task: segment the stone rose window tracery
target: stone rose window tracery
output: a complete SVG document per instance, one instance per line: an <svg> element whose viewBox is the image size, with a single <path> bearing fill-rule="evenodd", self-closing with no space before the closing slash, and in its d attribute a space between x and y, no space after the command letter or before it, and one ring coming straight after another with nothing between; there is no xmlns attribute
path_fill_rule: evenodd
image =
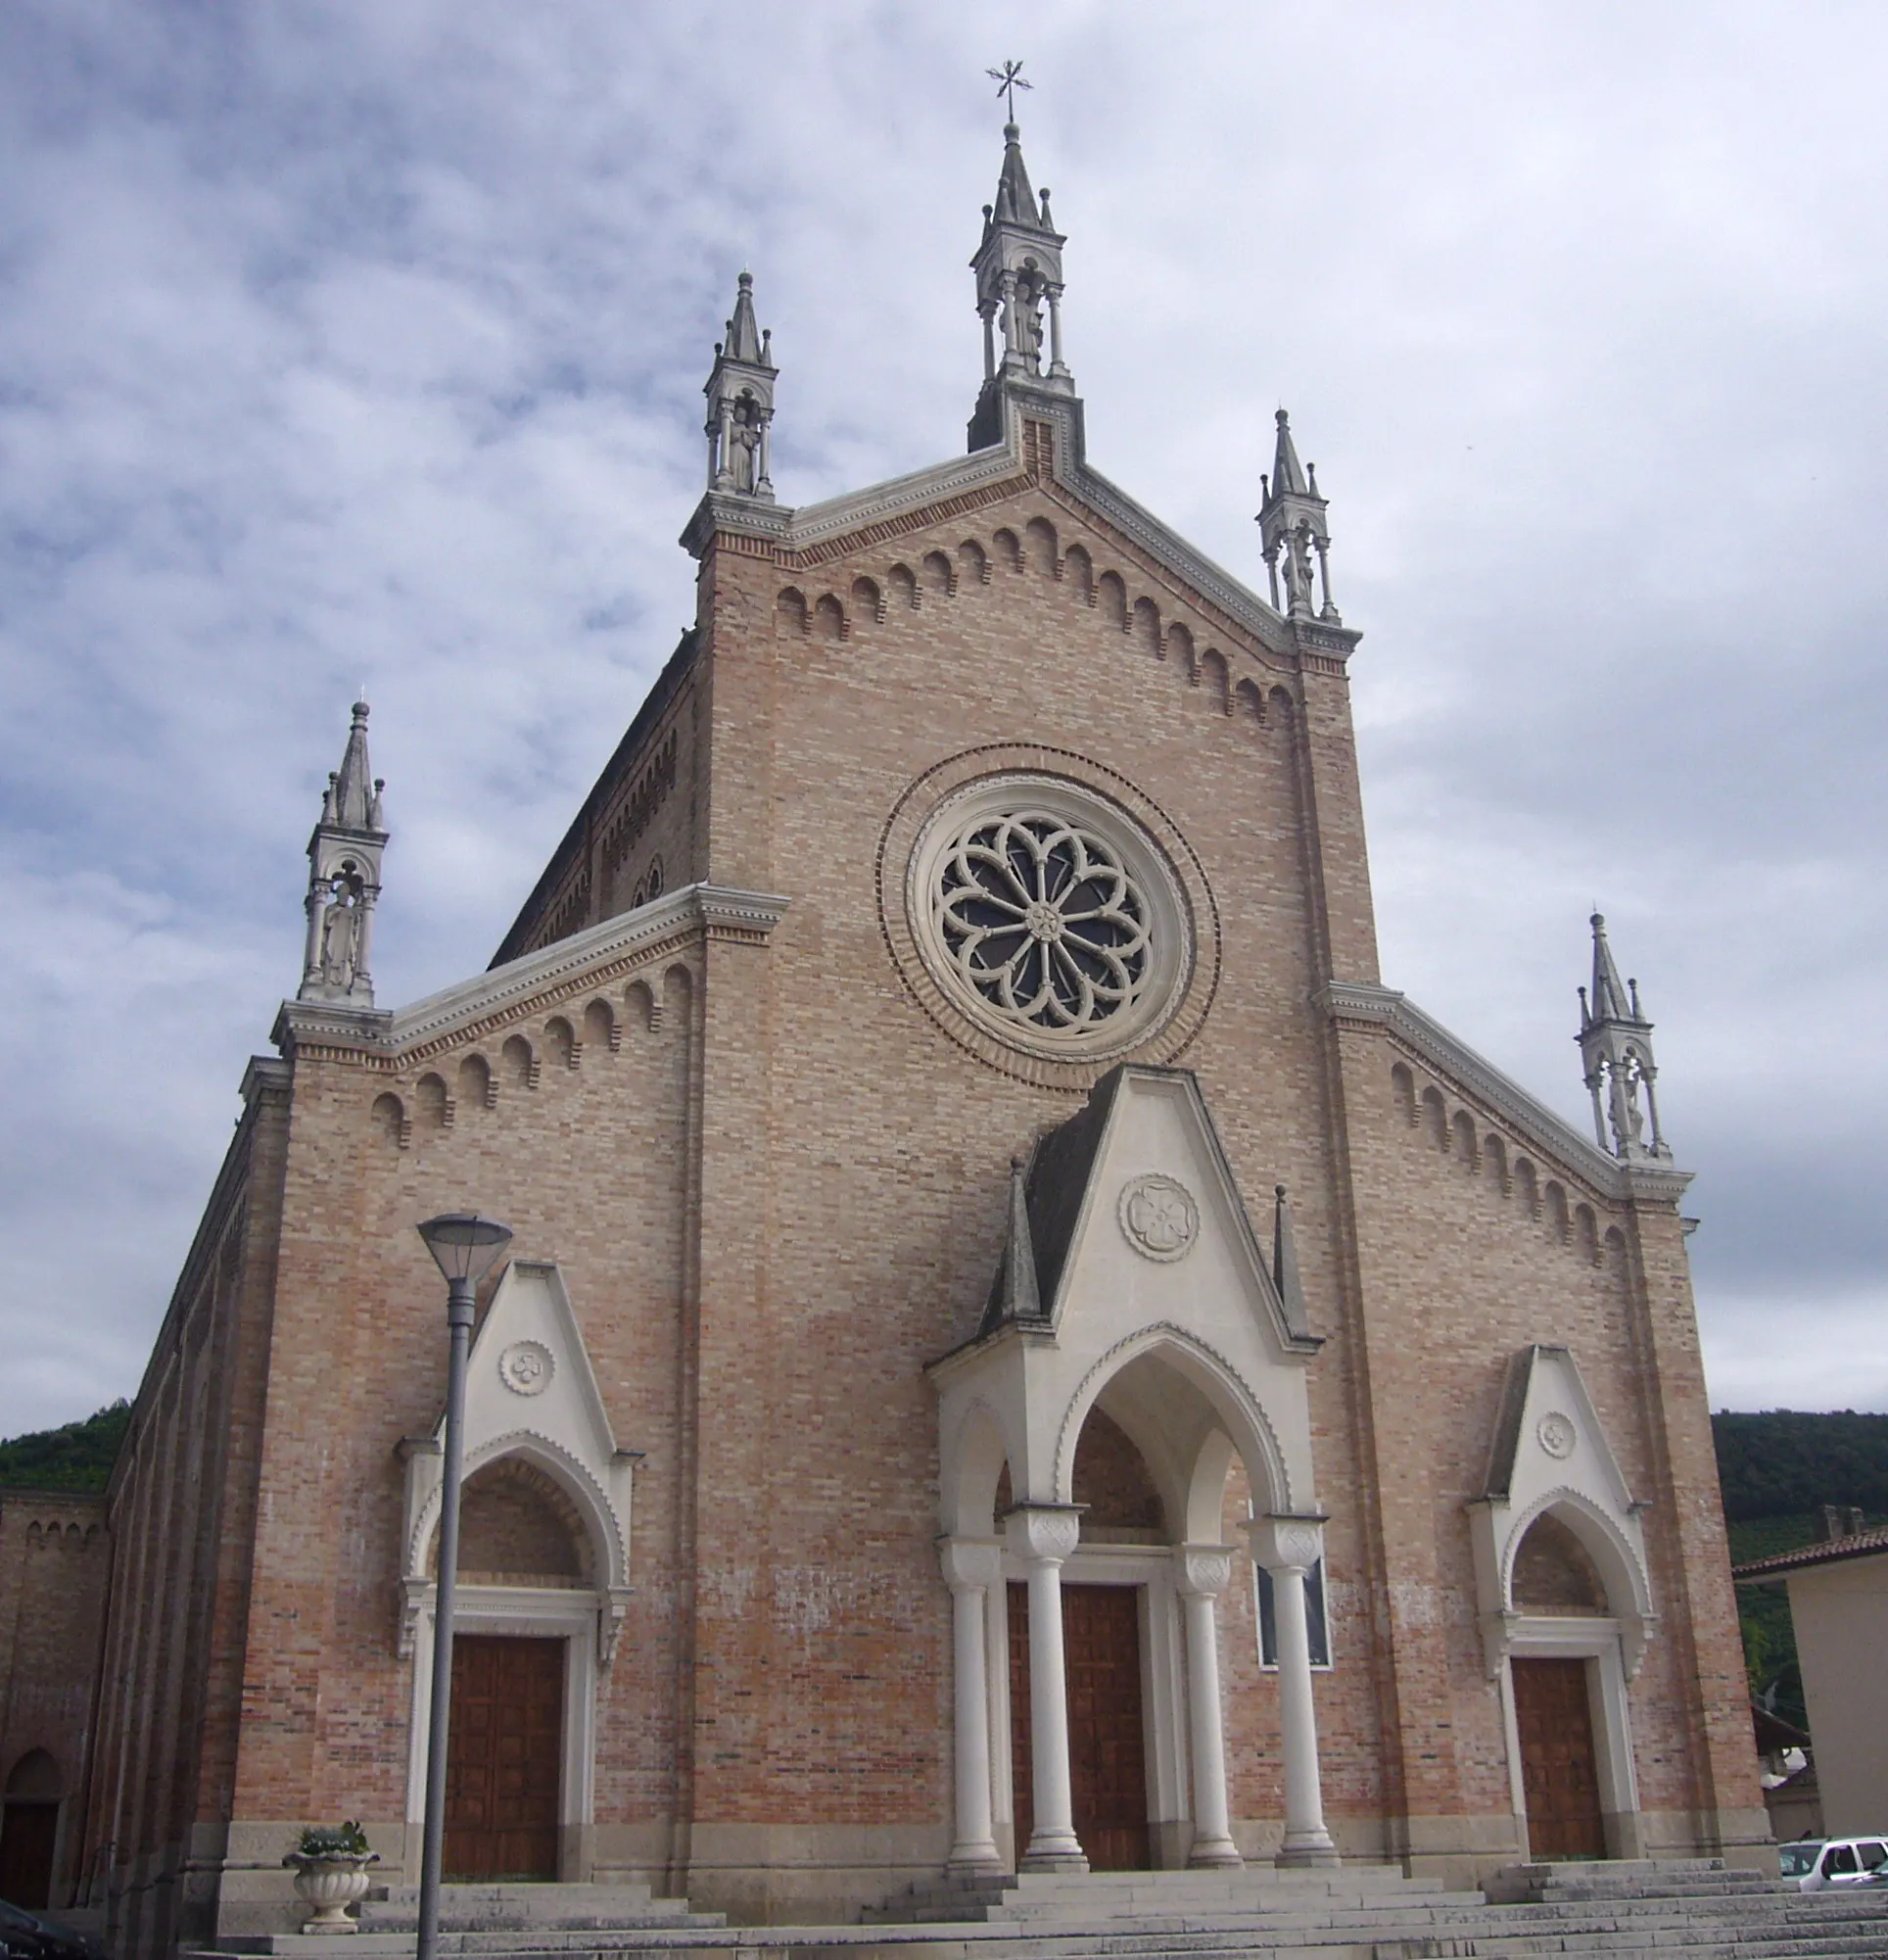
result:
<svg viewBox="0 0 1888 1960"><path fill-rule="evenodd" d="M1148 903L1119 856L1104 837L1052 811L1026 810L969 822L946 847L936 892L936 921L942 943L963 978L1004 1016L1049 1030L1086 1030L1132 1007L1151 972Z"/></svg>
<svg viewBox="0 0 1888 1960"><path fill-rule="evenodd" d="M917 950L945 1006L1014 1050L1056 1062L1088 1063L1132 1051L1159 1030L1172 1015L1194 967L1191 913L1167 854L1119 802L1083 784L1044 773L1015 771L975 779L936 804L914 837L906 877L906 913Z"/></svg>

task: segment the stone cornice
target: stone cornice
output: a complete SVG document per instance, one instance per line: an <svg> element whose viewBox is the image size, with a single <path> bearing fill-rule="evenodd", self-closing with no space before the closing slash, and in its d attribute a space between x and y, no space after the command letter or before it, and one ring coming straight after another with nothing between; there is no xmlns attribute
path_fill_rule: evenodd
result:
<svg viewBox="0 0 1888 1960"><path fill-rule="evenodd" d="M279 1056L251 1056L246 1068L239 1092L247 1110L267 1089L283 1090L289 1087L293 1076L290 1065Z"/></svg>
<svg viewBox="0 0 1888 1960"><path fill-rule="evenodd" d="M1295 649L1289 624L1262 598L1226 570L1204 555L1113 483L1077 458L1062 466L1062 445L1058 445L1057 480L1158 563L1274 652L1287 653Z"/></svg>
<svg viewBox="0 0 1888 1960"><path fill-rule="evenodd" d="M710 490L702 498L678 540L696 559L703 555L711 539L721 531L777 545L784 543L797 513L790 507Z"/></svg>
<svg viewBox="0 0 1888 1960"><path fill-rule="evenodd" d="M271 1037L289 1054L301 1048L400 1062L473 1034L484 1026L516 1018L539 1001L556 999L578 982L604 982L665 951L704 939L763 946L790 902L785 897L694 884L395 1011L350 1009L329 1003L285 1001Z"/></svg>
<svg viewBox="0 0 1888 1960"><path fill-rule="evenodd" d="M1385 1031L1399 1041L1411 1054L1502 1118L1536 1150L1553 1157L1599 1193L1616 1200L1675 1205L1694 1174L1662 1166L1624 1163L1604 1153L1551 1110L1394 989L1334 980L1321 989L1316 1001L1337 1025Z"/></svg>
<svg viewBox="0 0 1888 1960"><path fill-rule="evenodd" d="M784 563L850 534L905 518L918 519L928 508L1014 482L1018 489L1033 479L1021 448L1024 416L1056 424L1054 483L1274 654L1307 657L1307 664L1338 672L1362 635L1331 623L1288 620L1235 576L1210 559L1087 462L1079 401L1046 391L1009 390L1005 442L844 496L797 509L713 492L703 496L681 538L684 548L699 558L717 535L778 553Z"/></svg>

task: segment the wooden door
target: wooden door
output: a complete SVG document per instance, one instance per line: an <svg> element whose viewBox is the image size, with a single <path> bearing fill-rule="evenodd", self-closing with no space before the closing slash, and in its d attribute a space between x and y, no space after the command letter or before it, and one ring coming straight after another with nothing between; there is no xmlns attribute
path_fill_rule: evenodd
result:
<svg viewBox="0 0 1888 1960"><path fill-rule="evenodd" d="M1151 1846L1147 1802L1144 1722L1139 1646L1139 1596L1133 1587L1064 1585L1062 1590L1073 1825L1093 1870L1149 1869ZM1028 1664L1028 1606L1026 1586L1013 1584L1009 1590L1009 1611L1014 1780L1017 1857L1026 1850L1033 1820Z"/></svg>
<svg viewBox="0 0 1888 1960"><path fill-rule="evenodd" d="M556 1880L558 1872L565 1645L561 1640L461 1635L453 1645L444 1861L445 1876L453 1880Z"/></svg>
<svg viewBox="0 0 1888 1960"><path fill-rule="evenodd" d="M28 1910L44 1909L50 1902L50 1890L60 1804L58 1800L30 1800L7 1799L0 1821L0 1898Z"/></svg>
<svg viewBox="0 0 1888 1960"><path fill-rule="evenodd" d="M1587 1677L1587 1663L1578 1659L1516 1659L1511 1664L1531 1856L1536 1860L1605 1857L1605 1840Z"/></svg>

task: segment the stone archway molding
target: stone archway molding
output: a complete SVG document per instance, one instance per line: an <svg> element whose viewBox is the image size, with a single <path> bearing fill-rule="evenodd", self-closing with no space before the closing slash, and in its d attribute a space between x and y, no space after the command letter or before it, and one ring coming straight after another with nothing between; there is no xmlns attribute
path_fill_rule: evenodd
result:
<svg viewBox="0 0 1888 1960"><path fill-rule="evenodd" d="M550 1477L573 1502L590 1541L597 1663L609 1667L627 1609L631 1589L630 1547L634 1471L640 1453L618 1448L565 1283L555 1263L515 1261L505 1269L471 1349L468 1365L464 1478L508 1458L525 1460ZM436 1587L426 1568L443 1500L444 1417L428 1436L404 1439L400 1448L405 1470L399 1652L411 1659L422 1619L430 1617Z"/></svg>

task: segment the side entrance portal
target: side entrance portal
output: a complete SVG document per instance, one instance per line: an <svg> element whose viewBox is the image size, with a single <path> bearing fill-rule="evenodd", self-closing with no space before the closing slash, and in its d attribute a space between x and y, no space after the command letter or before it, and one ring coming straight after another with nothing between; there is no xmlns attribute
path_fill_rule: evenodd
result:
<svg viewBox="0 0 1888 1960"><path fill-rule="evenodd" d="M1073 1826L1092 1870L1143 1870L1151 1865L1139 1623L1139 1589L1131 1586L1064 1584L1062 1589ZM1026 1585L1011 1583L1008 1592L1014 1801L1018 1857L1030 1840L1033 1824L1028 1602Z"/></svg>
<svg viewBox="0 0 1888 1960"><path fill-rule="evenodd" d="M562 1640L467 1635L453 1643L444 1868L448 1880L555 1880L559 1874L559 1805L566 1645Z"/></svg>
<svg viewBox="0 0 1888 1960"><path fill-rule="evenodd" d="M1586 1663L1577 1658L1516 1658L1511 1661L1517 1733L1520 1746L1530 1855L1534 1860L1605 1857L1606 1849Z"/></svg>

